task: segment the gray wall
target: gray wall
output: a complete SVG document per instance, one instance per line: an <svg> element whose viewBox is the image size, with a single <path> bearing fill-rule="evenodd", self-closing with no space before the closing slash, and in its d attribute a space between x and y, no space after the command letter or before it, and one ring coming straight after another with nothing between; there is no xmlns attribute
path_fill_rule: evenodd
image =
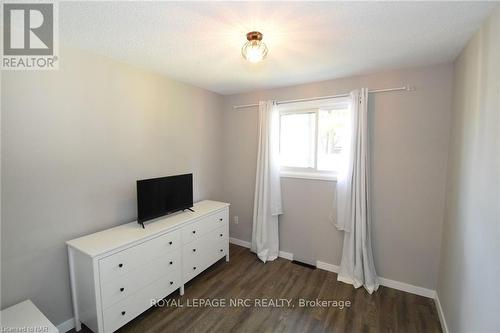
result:
<svg viewBox="0 0 500 333"><path fill-rule="evenodd" d="M72 317L65 241L89 233L134 220L136 216L135 180L185 172L194 172L195 199L218 198L220 182L222 111L222 96L98 56L64 48L60 51L61 66L59 71L41 72L2 72L2 240L2 308L30 297L54 323L58 324Z"/></svg>
<svg viewBox="0 0 500 333"><path fill-rule="evenodd" d="M438 65L423 68L400 70L243 94L225 97L224 134L224 200L231 202L231 216L239 215L239 224L231 223L230 229L231 237L251 241L251 230L257 146L257 129L258 113L256 108L233 110L233 105L253 103L265 99L292 99L343 93L359 87L380 88L412 84L416 89L412 92L394 92L371 95L370 101L373 159L373 194L374 208L373 231L375 260L378 272L383 277L432 289L436 288L443 216L451 105L452 65ZM335 212L333 208L335 183L325 181L282 178L283 202L285 213L280 219L280 232L281 250L293 253L297 257L311 261L319 260L338 265L341 257L342 234L332 225L331 217Z"/></svg>
<svg viewBox="0 0 500 333"><path fill-rule="evenodd" d="M497 8L490 18L468 44L455 63L455 70L452 131L448 172L447 197L439 281L437 291L450 332L497 332L500 328L500 192L500 32L500 7Z"/></svg>
<svg viewBox="0 0 500 333"><path fill-rule="evenodd" d="M438 291L448 323L454 332L500 326L499 319L480 307L498 308L500 296L497 280L500 275L499 264L491 254L500 252L499 209L499 127L498 68L499 48L499 13L498 9L494 17L471 42L455 64L456 73L452 140L449 167L447 209L444 217L449 129L452 106L452 65L442 65L393 71L224 97L101 57L66 48L61 49L61 70L54 72L2 72L1 174L2 180L1 202L2 308L30 297L55 324L72 317L64 241L82 235L135 219L135 179L185 172L195 172L195 199L212 198L231 202L231 216L239 215L239 224L231 223L231 237L250 241L257 145L257 109L233 110L232 105L252 103L262 99L290 99L343 93L358 87L381 88L412 84L416 91L371 95L370 108L372 136L374 209L373 231L376 266L381 276L435 290L441 249L442 255ZM280 221L281 249L305 260L340 264L342 236L332 224L335 183L328 181L282 178L284 213ZM478 282L486 292L478 294ZM445 219L445 233L441 230Z"/></svg>

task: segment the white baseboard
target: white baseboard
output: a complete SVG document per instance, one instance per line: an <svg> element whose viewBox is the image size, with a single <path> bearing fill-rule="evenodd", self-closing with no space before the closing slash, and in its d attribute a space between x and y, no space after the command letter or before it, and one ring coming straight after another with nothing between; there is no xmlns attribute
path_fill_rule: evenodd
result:
<svg viewBox="0 0 500 333"><path fill-rule="evenodd" d="M406 283L385 278L379 277L379 281L381 285L395 289L422 296L434 299L436 294L435 290L433 290L413 285Z"/></svg>
<svg viewBox="0 0 500 333"><path fill-rule="evenodd" d="M443 310L437 292L436 292L434 300L435 300L435 302L438 314L442 329L443 333L449 333L448 327L446 322Z"/></svg>
<svg viewBox="0 0 500 333"><path fill-rule="evenodd" d="M61 333L65 333L69 331L74 328L75 328L75 325L74 318L71 318L58 325L57 326L58 331Z"/></svg>
<svg viewBox="0 0 500 333"><path fill-rule="evenodd" d="M235 238L230 237L229 240L230 243L244 247L249 248L251 247L251 243L246 241Z"/></svg>
<svg viewBox="0 0 500 333"><path fill-rule="evenodd" d="M319 270L320 269L336 273L340 272L339 271L339 266L335 265L320 261L317 261L316 266Z"/></svg>
<svg viewBox="0 0 500 333"><path fill-rule="evenodd" d="M293 253L291 253L283 251L279 251L279 257L292 261L293 259Z"/></svg>
<svg viewBox="0 0 500 333"><path fill-rule="evenodd" d="M426 288L420 287L405 283L385 278L379 277L379 281L381 285L395 289L418 295L430 298L434 298L435 294L435 291ZM332 272L337 273L339 272L339 266L320 261L317 261L316 268L321 269Z"/></svg>
<svg viewBox="0 0 500 333"><path fill-rule="evenodd" d="M229 240L230 243L244 247L249 248L251 247L251 243L247 241L242 240L235 238L230 237ZM284 251L279 251L279 257L289 260L293 260L293 253L286 252Z"/></svg>
<svg viewBox="0 0 500 333"><path fill-rule="evenodd" d="M436 294L434 290L416 286L409 284L389 279L385 278L379 277L379 281L381 285L395 289L418 295L430 298L434 298ZM340 271L339 266L320 261L317 261L316 268L321 269L332 272L337 273Z"/></svg>

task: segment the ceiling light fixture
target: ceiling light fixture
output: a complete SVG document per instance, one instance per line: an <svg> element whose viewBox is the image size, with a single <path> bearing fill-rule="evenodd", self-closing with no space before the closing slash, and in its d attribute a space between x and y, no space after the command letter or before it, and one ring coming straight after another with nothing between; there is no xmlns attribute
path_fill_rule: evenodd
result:
<svg viewBox="0 0 500 333"><path fill-rule="evenodd" d="M257 31L248 32L246 36L248 41L244 44L241 51L243 57L247 60L252 63L256 63L262 61L266 56L268 52L268 49L265 43L262 42L263 34Z"/></svg>

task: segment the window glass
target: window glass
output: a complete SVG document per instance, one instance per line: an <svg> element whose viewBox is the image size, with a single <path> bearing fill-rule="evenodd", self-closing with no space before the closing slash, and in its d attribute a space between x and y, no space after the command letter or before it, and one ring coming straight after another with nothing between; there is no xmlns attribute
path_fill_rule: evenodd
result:
<svg viewBox="0 0 500 333"><path fill-rule="evenodd" d="M346 109L320 109L318 112L318 150L317 169L324 171L337 171L340 161L341 154L345 148L348 139L349 111Z"/></svg>
<svg viewBox="0 0 500 333"><path fill-rule="evenodd" d="M280 106L280 159L282 172L289 175L322 176L338 173L346 163L345 153L350 141L351 117L349 105L350 101L346 98L335 98L326 100L305 101L294 103L290 103Z"/></svg>
<svg viewBox="0 0 500 333"><path fill-rule="evenodd" d="M282 166L306 168L314 168L315 158L315 140L316 112L303 112L301 113L286 113L281 115L280 128L280 161Z"/></svg>

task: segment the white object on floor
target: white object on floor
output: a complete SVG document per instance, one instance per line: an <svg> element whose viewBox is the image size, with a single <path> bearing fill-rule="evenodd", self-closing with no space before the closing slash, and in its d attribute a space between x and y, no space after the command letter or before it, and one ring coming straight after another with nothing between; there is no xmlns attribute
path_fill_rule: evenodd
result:
<svg viewBox="0 0 500 333"><path fill-rule="evenodd" d="M68 246L71 286L76 330L80 330L82 322L95 333L108 333L113 332L152 306L155 300L161 299L179 289L181 296L184 292L184 284L225 256L229 261L229 204L220 202L206 200L194 204L193 212L187 211L160 218L146 224L144 230L136 221L66 242Z"/></svg>
<svg viewBox="0 0 500 333"><path fill-rule="evenodd" d="M283 214L282 207L280 177L280 170L278 158L279 154L279 112L274 101L269 101L265 102L261 101L259 104L259 127L258 150L254 204L253 221L253 226L251 250L264 262L276 259L279 255L279 246L278 215Z"/></svg>
<svg viewBox="0 0 500 333"><path fill-rule="evenodd" d="M9 331L13 332L17 331L22 332L29 332L38 330L39 332L58 333L58 330L29 299L1 311L0 312L0 323L1 331L9 332Z"/></svg>

